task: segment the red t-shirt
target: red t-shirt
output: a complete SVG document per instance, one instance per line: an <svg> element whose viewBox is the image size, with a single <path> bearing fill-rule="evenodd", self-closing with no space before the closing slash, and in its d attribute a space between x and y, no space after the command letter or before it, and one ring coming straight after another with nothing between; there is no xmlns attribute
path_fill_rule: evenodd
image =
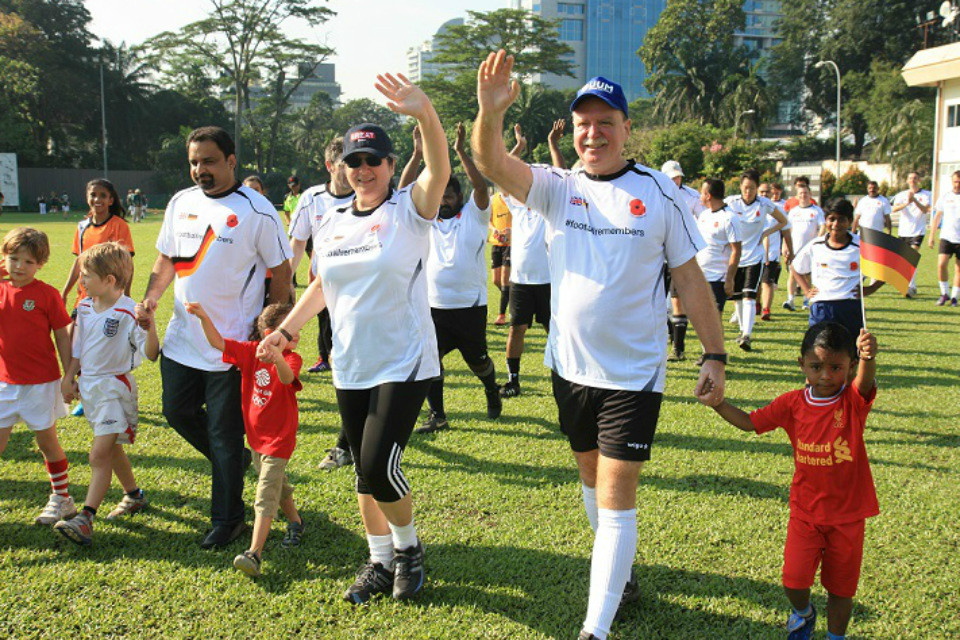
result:
<svg viewBox="0 0 960 640"><path fill-rule="evenodd" d="M299 421L296 394L303 387L298 379L303 359L293 351L283 351L284 359L295 375L294 381L287 386L280 382L275 365L261 362L256 357L257 342L242 342L226 339L222 361L239 367L242 377L241 387L243 412L247 440L251 449L263 455L289 459L295 447L295 439Z"/></svg>
<svg viewBox="0 0 960 640"><path fill-rule="evenodd" d="M0 280L0 381L12 384L41 384L60 379L60 367L51 331L66 327L71 321L59 292L50 285L36 279L20 289L7 280Z"/></svg>
<svg viewBox="0 0 960 640"><path fill-rule="evenodd" d="M863 439L866 418L876 395L876 387L865 399L853 384L849 384L833 398L814 398L808 388L791 392L778 397L770 404L751 413L750 417L758 435L782 426L789 436L794 450L795 471L790 492L791 515L812 524L835 525L853 522L880 514L879 507Z"/></svg>

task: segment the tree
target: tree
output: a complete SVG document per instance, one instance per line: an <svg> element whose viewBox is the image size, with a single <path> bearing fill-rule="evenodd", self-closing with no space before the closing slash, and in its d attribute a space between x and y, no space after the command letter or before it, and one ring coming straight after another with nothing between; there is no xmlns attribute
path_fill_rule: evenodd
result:
<svg viewBox="0 0 960 640"><path fill-rule="evenodd" d="M643 45L638 52L648 72L646 87L655 96L654 114L666 122L692 120L702 123L719 124L721 120L721 105L725 96L736 85L724 80L733 74L749 75L750 61L746 48L735 45L734 32L746 26L742 0L669 0L657 23L647 34Z"/></svg>
<svg viewBox="0 0 960 640"><path fill-rule="evenodd" d="M286 37L283 31L285 23L291 20L301 20L314 27L323 23L334 14L329 8L313 6L311 0L209 0L211 11L207 18L186 25L177 32L164 32L148 40L144 46L150 52L155 66L163 70L199 64L227 80L233 86L235 122L234 136L239 159L241 138L241 126L246 114L251 109L250 86L259 78L266 61L287 58L305 60L321 60L332 51L325 47Z"/></svg>
<svg viewBox="0 0 960 640"><path fill-rule="evenodd" d="M574 52L570 46L559 40L558 20L548 20L521 9L500 9L490 12L468 11L469 19L462 25L454 25L437 36L438 46L432 62L450 65L452 75L470 72L475 73L480 64L490 52L502 48L515 57L514 70L520 76L544 73L573 77L573 66L568 57Z"/></svg>

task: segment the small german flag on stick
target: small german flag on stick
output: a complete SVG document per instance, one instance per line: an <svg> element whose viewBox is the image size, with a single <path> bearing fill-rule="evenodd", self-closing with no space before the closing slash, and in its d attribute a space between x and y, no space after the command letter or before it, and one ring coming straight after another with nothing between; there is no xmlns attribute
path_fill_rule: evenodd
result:
<svg viewBox="0 0 960 640"><path fill-rule="evenodd" d="M905 296L911 280L916 270L921 254L899 238L870 228L860 228L861 270L862 274L892 285Z"/></svg>

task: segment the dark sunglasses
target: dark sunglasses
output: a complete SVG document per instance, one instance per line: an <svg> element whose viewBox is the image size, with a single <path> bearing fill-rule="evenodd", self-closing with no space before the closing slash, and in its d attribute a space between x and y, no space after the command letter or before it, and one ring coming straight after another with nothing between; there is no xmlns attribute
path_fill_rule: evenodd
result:
<svg viewBox="0 0 960 640"><path fill-rule="evenodd" d="M372 155L361 155L357 154L355 155L351 155L344 159L344 163L350 168L355 169L359 168L365 162L368 167L377 167L381 165L383 161L383 158Z"/></svg>

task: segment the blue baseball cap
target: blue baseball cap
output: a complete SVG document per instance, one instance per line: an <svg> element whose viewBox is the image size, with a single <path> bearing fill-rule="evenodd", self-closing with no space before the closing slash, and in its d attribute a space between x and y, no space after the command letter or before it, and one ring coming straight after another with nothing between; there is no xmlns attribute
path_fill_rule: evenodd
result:
<svg viewBox="0 0 960 640"><path fill-rule="evenodd" d="M629 117L626 98L620 85L601 76L597 76L588 81L577 93L575 98L570 107L570 112L574 111L579 103L585 98L591 96L599 98L612 107L623 112L625 117Z"/></svg>

